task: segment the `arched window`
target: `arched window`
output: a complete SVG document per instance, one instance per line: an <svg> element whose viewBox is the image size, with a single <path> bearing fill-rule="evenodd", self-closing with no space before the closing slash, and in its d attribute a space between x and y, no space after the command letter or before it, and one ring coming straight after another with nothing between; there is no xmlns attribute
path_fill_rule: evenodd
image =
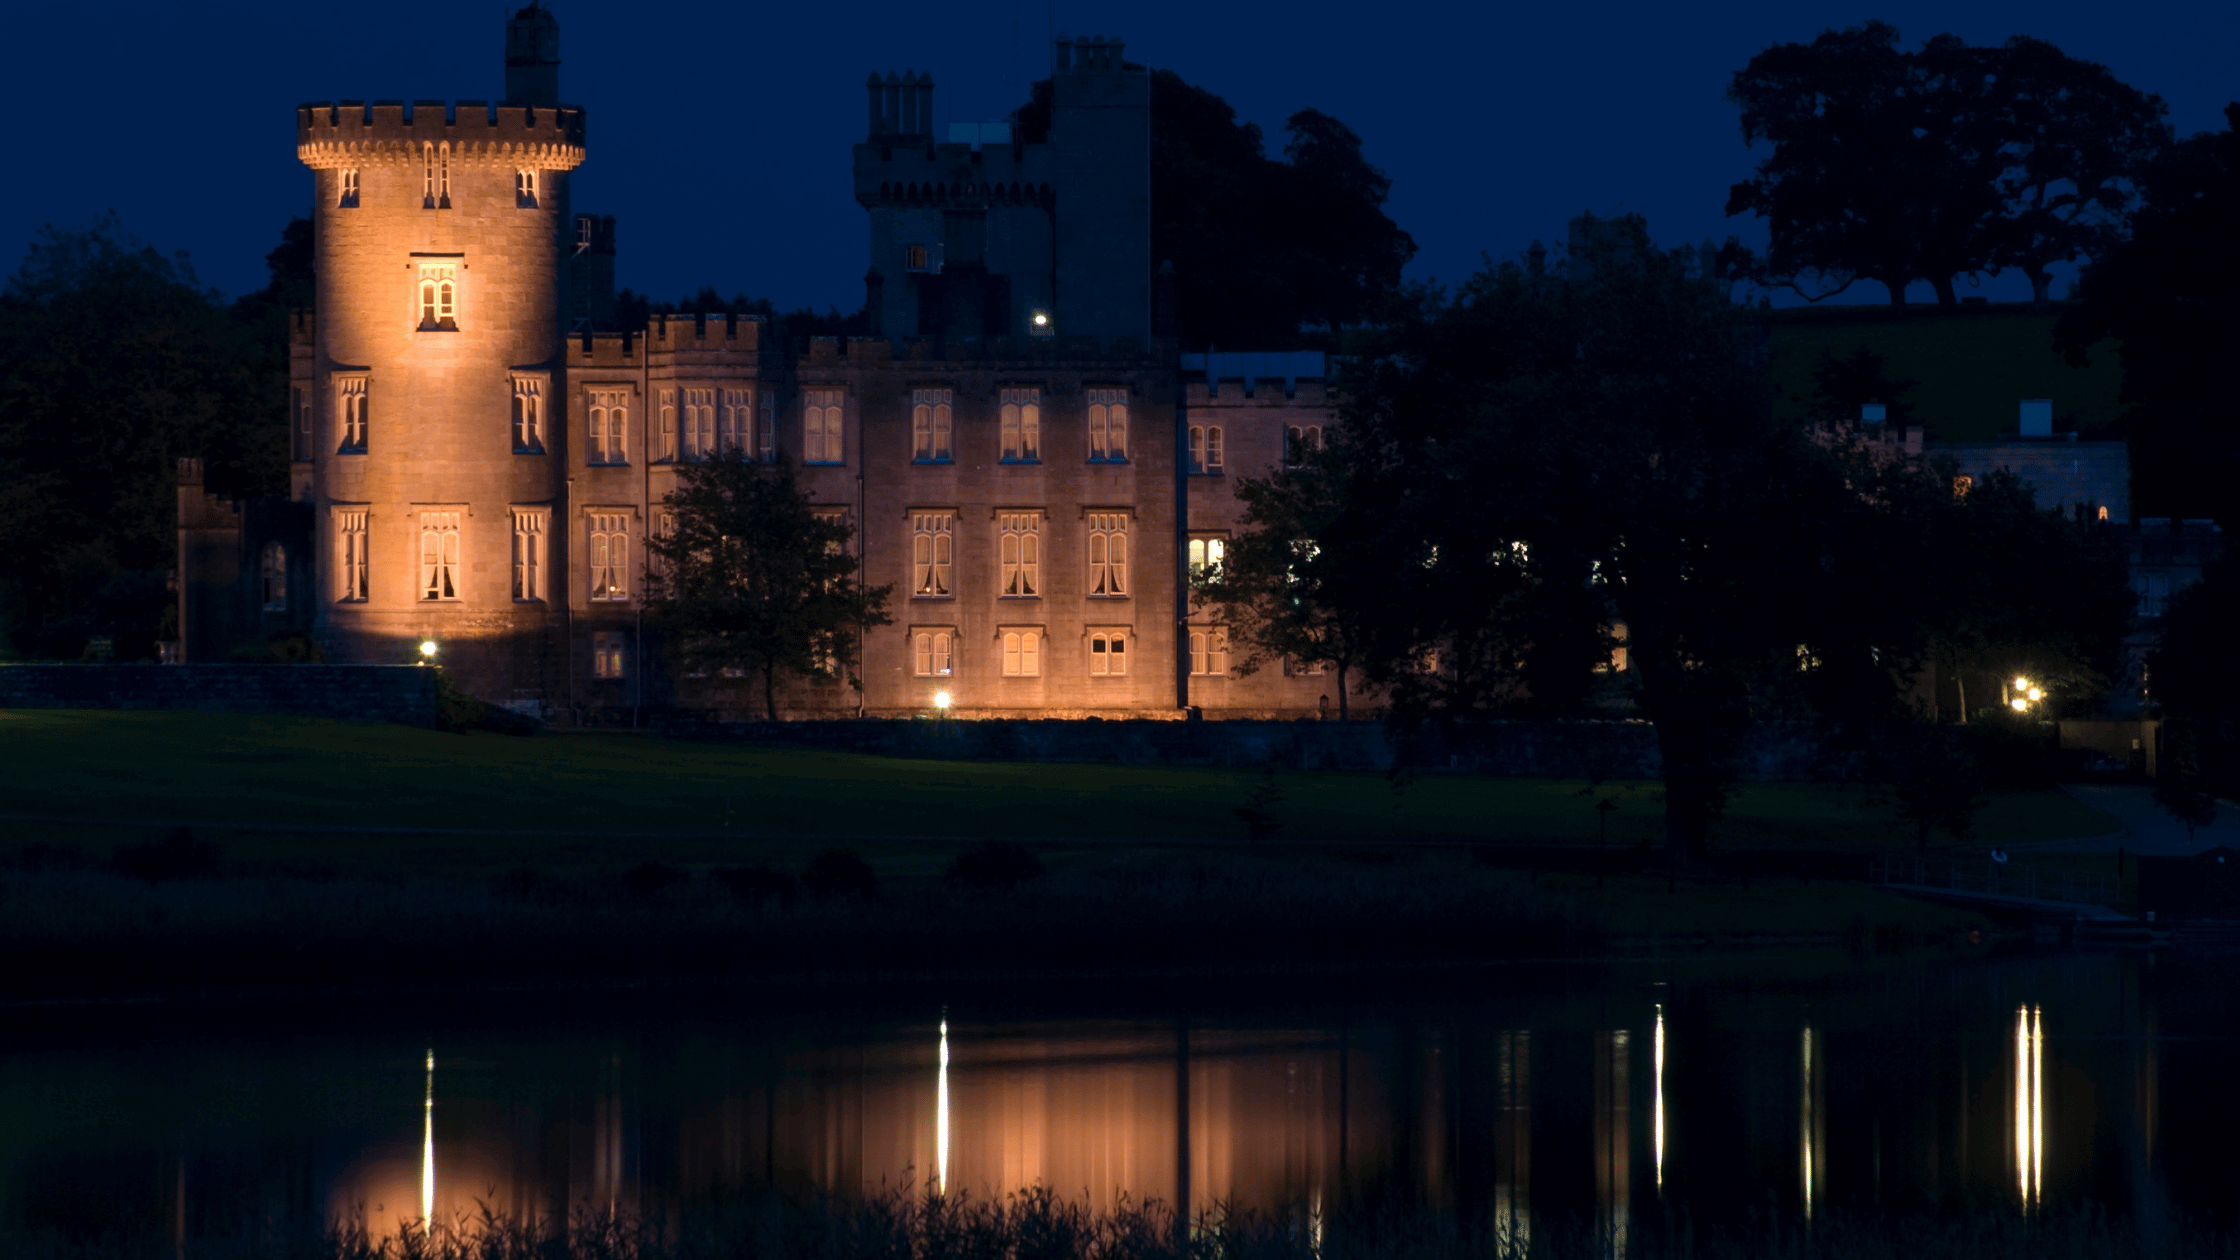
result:
<svg viewBox="0 0 2240 1260"><path fill-rule="evenodd" d="M287 607L287 563L285 548L276 541L267 543L263 548L260 568L262 604L265 611L285 611Z"/></svg>

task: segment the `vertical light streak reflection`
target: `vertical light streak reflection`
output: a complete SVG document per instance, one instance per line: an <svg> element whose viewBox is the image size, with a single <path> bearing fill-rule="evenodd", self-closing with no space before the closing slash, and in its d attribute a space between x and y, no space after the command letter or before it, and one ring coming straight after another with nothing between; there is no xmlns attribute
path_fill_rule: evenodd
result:
<svg viewBox="0 0 2240 1260"><path fill-rule="evenodd" d="M1601 1249L1610 1256L1627 1256L1630 1219L1630 1163L1631 1141L1629 1072L1630 1036L1626 1029L1596 1033L1594 1097L1594 1148Z"/></svg>
<svg viewBox="0 0 2240 1260"><path fill-rule="evenodd" d="M939 1024L936 1131L936 1192L945 1195L950 1144L950 1106L948 1081L950 1057L946 1019Z"/></svg>
<svg viewBox="0 0 2240 1260"><path fill-rule="evenodd" d="M1665 1130L1664 1076L1666 1037L1664 1018L1661 1003L1656 1005L1653 1050L1654 1081L1653 1133L1656 1188L1661 1196L1664 1182Z"/></svg>
<svg viewBox="0 0 2240 1260"><path fill-rule="evenodd" d="M435 1059L430 1046L425 1058L426 1080L424 1107L423 1163L421 1175L421 1219L424 1233L432 1231L435 1184L433 1144L433 1078L435 1067Z"/></svg>
<svg viewBox="0 0 2240 1260"><path fill-rule="evenodd" d="M2042 1065L2042 1009L2036 1005L2018 1006L2015 1041L2015 1147L2019 1197L2024 1211L2034 1210L2041 1202L2044 1127Z"/></svg>
<svg viewBox="0 0 2240 1260"><path fill-rule="evenodd" d="M1500 1256L1529 1254L1531 1241L1530 1086L1531 1033L1527 1030L1500 1033L1498 1063L1499 1110L1496 1125L1497 1160L1495 1192L1496 1251Z"/></svg>
<svg viewBox="0 0 2240 1260"><path fill-rule="evenodd" d="M1808 1223L1815 1215L1817 1182L1821 1171L1817 1139L1819 1135L1818 1080L1819 1072L1813 1027L1807 1026L1801 1032L1802 1061L1800 1107L1800 1140L1803 1214Z"/></svg>

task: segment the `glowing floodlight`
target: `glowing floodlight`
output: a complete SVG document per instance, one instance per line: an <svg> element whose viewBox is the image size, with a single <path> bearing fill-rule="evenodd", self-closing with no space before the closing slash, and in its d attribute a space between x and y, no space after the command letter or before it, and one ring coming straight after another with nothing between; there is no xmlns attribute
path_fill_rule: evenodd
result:
<svg viewBox="0 0 2240 1260"><path fill-rule="evenodd" d="M432 661L438 652L438 645L433 639L421 641L418 649L422 659Z"/></svg>
<svg viewBox="0 0 2240 1260"><path fill-rule="evenodd" d="M934 695L934 705L937 710L946 711L952 706L952 695L946 691L940 691Z"/></svg>
<svg viewBox="0 0 2240 1260"><path fill-rule="evenodd" d="M2025 712L2028 708L2028 701L2022 698L2017 697L2009 702L2011 707L2018 712Z"/></svg>

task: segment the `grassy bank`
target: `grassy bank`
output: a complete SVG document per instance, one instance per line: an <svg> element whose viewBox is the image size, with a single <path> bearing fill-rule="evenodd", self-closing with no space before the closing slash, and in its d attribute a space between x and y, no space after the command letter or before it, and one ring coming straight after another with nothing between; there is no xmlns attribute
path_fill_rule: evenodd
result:
<svg viewBox="0 0 2240 1260"><path fill-rule="evenodd" d="M861 1202L789 1202L760 1196L651 1218L588 1207L557 1221L488 1214L425 1229L415 1222L384 1238L352 1226L243 1226L229 1233L201 1230L191 1240L155 1230L130 1243L121 1229L99 1243L36 1237L13 1240L8 1253L23 1260L91 1260L95 1257L186 1254L221 1260L1567 1260L1623 1254L1639 1260L2132 1260L2191 1260L2240 1255L2240 1242L2231 1231L2181 1220L2116 1217L2084 1204L2024 1216L2011 1210L1826 1213L1811 1223L1767 1212L1746 1223L1722 1227L1651 1212L1625 1222L1622 1242L1593 1222L1541 1214L1517 1220L1476 1219L1411 1207L1217 1209L1182 1224L1159 1202L1097 1211L1037 1190L998 1200L889 1193Z"/></svg>
<svg viewBox="0 0 2240 1260"><path fill-rule="evenodd" d="M842 753L717 745L622 735L527 739L452 735L403 727L310 719L151 712L36 711L0 719L0 754L11 768L7 814L267 825L218 837L236 861L318 866L341 872L485 875L529 864L558 869L640 861L700 863L798 859L836 840L901 860L916 848L994 837L1063 842L1234 842L1247 835L1237 809L1270 790L1282 841L1349 842L1387 838L1497 844L1600 844L1598 800L1611 799L1606 843L1620 848L1661 839L1661 792L1657 785L1421 776L1398 788L1379 774L904 760ZM1911 847L1911 836L1859 787L1769 783L1743 789L1716 831L1723 847ZM2116 824L2062 793L1996 793L1978 820L1978 845L2106 833ZM130 842L134 830L15 823L12 835L97 846ZM549 834L411 835L411 828ZM391 833L318 830L327 827L400 829Z"/></svg>

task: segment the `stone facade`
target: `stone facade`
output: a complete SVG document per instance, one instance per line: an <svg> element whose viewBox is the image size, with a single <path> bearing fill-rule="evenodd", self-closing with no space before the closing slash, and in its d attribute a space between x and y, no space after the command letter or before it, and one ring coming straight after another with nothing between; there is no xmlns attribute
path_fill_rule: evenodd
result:
<svg viewBox="0 0 2240 1260"><path fill-rule="evenodd" d="M797 684L782 699L796 717L925 714L941 696L957 715L1177 717L1195 703L1213 712L1286 717L1315 712L1326 681L1265 671L1246 680L1215 675L1208 626L1194 625L1186 590L1189 543L1236 529L1233 478L1278 465L1287 429L1328 423L1321 360L1262 379L1223 380L1224 363L1185 370L1164 328L1149 258L1148 77L1113 40L1060 40L1047 134L1028 144L1007 125L971 124L962 138L933 137L930 77L872 78L868 138L854 149L855 191L869 218L868 307L880 336L775 345L755 318L658 318L643 332L600 329L613 304L614 220L571 212L568 178L587 155L583 111L558 103L558 27L536 6L509 23L506 102L316 102L297 109L298 157L313 171L318 311L298 320L292 358L292 499L309 519L298 605L329 662L401 664L430 642L453 678L489 701L566 722L636 721L647 708L721 714L755 706L745 680L674 676L644 620L644 552L681 463L728 446L794 461L812 498L850 521L865 584L889 587L892 619L862 643L863 687ZM181 573L222 585L212 527L190 527L182 507ZM1228 456L1205 468L1201 412L1217 413ZM223 659L205 634L186 659Z"/></svg>

